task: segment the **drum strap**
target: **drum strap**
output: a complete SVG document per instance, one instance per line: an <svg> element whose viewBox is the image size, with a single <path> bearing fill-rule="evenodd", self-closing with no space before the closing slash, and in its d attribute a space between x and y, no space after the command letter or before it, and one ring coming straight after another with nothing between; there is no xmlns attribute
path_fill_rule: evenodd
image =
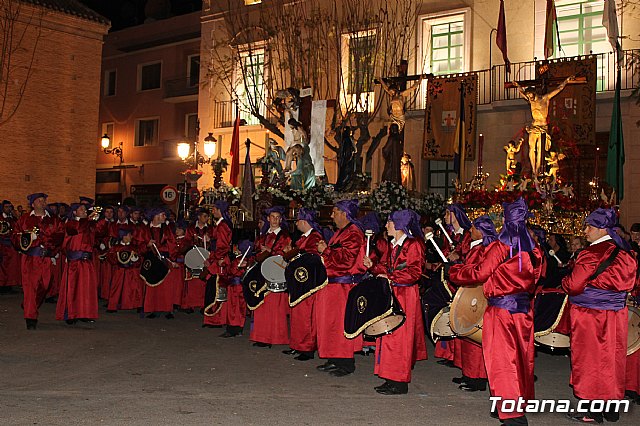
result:
<svg viewBox="0 0 640 426"><path fill-rule="evenodd" d="M620 249L616 246L614 250L612 252L606 260L599 264L599 265L595 272L588 278L588 281L592 281L596 278L607 268L611 265L619 253Z"/></svg>

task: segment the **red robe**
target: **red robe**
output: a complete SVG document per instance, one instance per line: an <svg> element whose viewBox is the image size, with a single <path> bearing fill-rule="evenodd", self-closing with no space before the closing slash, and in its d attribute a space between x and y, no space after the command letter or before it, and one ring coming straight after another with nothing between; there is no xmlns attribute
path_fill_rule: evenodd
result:
<svg viewBox="0 0 640 426"><path fill-rule="evenodd" d="M20 270L21 256L13 246L11 240L11 236L17 220L12 216L6 216L3 212L0 216L0 287L5 286L16 286L21 285L21 274Z"/></svg>
<svg viewBox="0 0 640 426"><path fill-rule="evenodd" d="M182 308L195 308L199 309L204 307L205 286L205 282L198 277L193 277L189 280L185 280L185 285L184 296L182 302ZM184 250L187 252L194 246L204 247L203 238L207 235L207 250L209 250L212 239L213 232L213 228L207 225L202 228L198 227L194 224L187 228L184 239Z"/></svg>
<svg viewBox="0 0 640 426"><path fill-rule="evenodd" d="M112 233L111 229L115 221L102 218L97 222L94 253L94 263L99 289L100 298L105 299L109 298L113 268L113 266L105 259L110 246L112 245ZM117 237L117 230L116 232L116 239Z"/></svg>
<svg viewBox="0 0 640 426"><path fill-rule="evenodd" d="M520 397L526 400L534 398L534 353L533 317L532 302L527 313L511 313L506 309L495 306L488 306L483 317L483 338L482 347L491 394L505 399L516 400ZM474 264L461 264L453 265L450 270L450 280L459 286L472 286L484 283L483 291L486 298L522 293L534 294L535 284L540 276L542 255L538 246L533 250L534 265L529 254L525 252L517 254L509 258L510 248L498 240L486 246L483 260ZM524 414L515 411L507 413L501 410L501 404L497 404L500 419L520 417Z"/></svg>
<svg viewBox="0 0 640 426"><path fill-rule="evenodd" d="M275 293L269 292L264 296L264 301L258 308L253 311L254 319L250 337L251 341L273 344L289 344L289 339L287 321L287 316L290 312L287 292L281 292ZM281 236L276 240L276 233L266 233L257 238L255 242L255 252L260 253L263 248L271 248L271 256L284 254L283 249L291 244L291 239L286 231L280 230Z"/></svg>
<svg viewBox="0 0 640 426"><path fill-rule="evenodd" d="M171 268L170 272L162 283L154 287L147 285L145 289L144 304L144 312L150 313L157 312L172 312L175 300L176 288L182 288L182 281L181 270L178 268ZM146 248L150 240L155 240L157 249L166 257L170 259L175 259L178 253L175 237L170 227L166 224L162 224L158 227L153 227L150 223L149 225L137 228L134 239L138 247L138 253L144 253L152 249Z"/></svg>
<svg viewBox="0 0 640 426"><path fill-rule="evenodd" d="M353 353L362 350L362 336L349 340L344 335L344 319L348 294L354 284L330 283L316 293L315 308L315 321L317 329L317 339L319 358L354 358ZM363 261L366 244L364 234L355 224L350 223L345 227L338 230L332 237L322 255L329 279L339 277L364 274L366 270Z"/></svg>
<svg viewBox="0 0 640 426"><path fill-rule="evenodd" d="M212 229L211 236L213 242L212 247L208 261L209 265L208 270L210 274L218 277L218 286L227 284L223 278L229 266L230 262L229 254L232 246L232 230L226 221L222 220ZM213 300L204 300L205 313L203 323L206 325L224 325L222 317L216 314L214 309L218 304ZM215 281L210 279L211 285L214 285Z"/></svg>
<svg viewBox="0 0 640 426"><path fill-rule="evenodd" d="M227 288L227 302L222 302L219 312L212 318L219 321L220 325L225 325L237 327L244 327L247 309L242 287L241 278L246 271L246 266L252 264L253 262L251 257L247 256L244 262L247 264L243 267L238 267L242 254L234 259L226 270L225 275L221 277L221 285Z"/></svg>
<svg viewBox="0 0 640 426"><path fill-rule="evenodd" d="M97 281L92 257L95 237L96 222L85 218L79 220L71 219L65 225L66 234L62 247L65 251L67 259L62 277L56 312L56 320L79 319L98 319ZM91 258L73 260L73 252L84 252Z"/></svg>
<svg viewBox="0 0 640 426"><path fill-rule="evenodd" d="M140 272L141 258L136 253L136 260L131 260L125 264L120 261L118 256L120 252L135 252L135 247L131 244L126 245L122 242L110 248L107 256L107 260L113 267L113 272L111 289L108 304L108 310L116 310L120 309L124 310L141 308L143 304L144 286L144 282L140 276Z"/></svg>
<svg viewBox="0 0 640 426"><path fill-rule="evenodd" d="M593 309L578 306L571 303L571 296L580 295L585 291L585 286L618 292L627 292L633 290L637 263L632 254L621 250L613 262L599 275L593 280L588 280L600 264L606 260L615 248L613 241L607 240L587 247L579 254L571 274L562 280L562 287L570 296L571 343L571 380L576 398L591 400L598 399L607 400L624 398L628 318L628 310L626 306L618 311Z"/></svg>
<svg viewBox="0 0 640 426"><path fill-rule="evenodd" d="M389 255L372 269L373 273L387 275L393 286L393 291L406 316L405 323L390 334L376 339L376 348L374 373L381 378L401 382L410 382L412 369L416 361L427 359L425 336L418 284L425 264L424 243L416 238L406 238L400 246L390 247ZM398 266L405 264L404 268Z"/></svg>
<svg viewBox="0 0 640 426"><path fill-rule="evenodd" d="M52 280L53 273L56 267L52 262L52 258L58 252L64 238L64 229L61 221L47 213L41 217L34 214L23 214L16 223L12 238L15 247L19 247L20 236L22 232L29 232L36 226L39 230L37 237L32 243L29 254L23 255L21 267L23 292L24 297L23 301L24 319L38 319L38 309L44 300ZM35 254L39 247L46 250L45 256Z"/></svg>
<svg viewBox="0 0 640 426"><path fill-rule="evenodd" d="M289 345L291 349L303 352L314 352L317 348L317 333L313 314L316 295L315 293L306 298L295 306L291 308L290 325L290 336ZM317 245L323 238L321 234L316 230L312 230L308 236L302 236L296 241L295 246L307 253L318 254Z"/></svg>

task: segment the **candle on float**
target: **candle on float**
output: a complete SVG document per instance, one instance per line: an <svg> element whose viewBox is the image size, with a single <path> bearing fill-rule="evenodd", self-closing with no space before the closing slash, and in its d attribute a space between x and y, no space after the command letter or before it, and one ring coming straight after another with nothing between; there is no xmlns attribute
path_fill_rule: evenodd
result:
<svg viewBox="0 0 640 426"><path fill-rule="evenodd" d="M483 150L484 140L484 136L481 132L481 134L479 134L479 139L478 143L479 147L478 148L478 166L479 170L481 170L483 165Z"/></svg>

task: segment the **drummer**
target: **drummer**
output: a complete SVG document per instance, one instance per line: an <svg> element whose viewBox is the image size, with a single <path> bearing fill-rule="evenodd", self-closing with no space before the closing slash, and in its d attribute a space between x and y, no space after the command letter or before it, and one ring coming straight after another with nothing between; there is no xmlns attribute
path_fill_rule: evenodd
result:
<svg viewBox="0 0 640 426"><path fill-rule="evenodd" d="M569 295L571 327L571 382L575 396L582 400L619 400L624 397L625 385L625 372L628 323L628 310L626 306L627 293L633 289L635 283L637 263L633 255L623 249L623 241L614 230L617 219L616 212L612 209L598 208L585 219L585 235L591 245L583 250L578 256L572 273L563 279L562 287ZM603 422L603 417L608 421L617 421L620 413L611 411L606 413L592 412L571 417L582 422Z"/></svg>
<svg viewBox="0 0 640 426"><path fill-rule="evenodd" d="M204 264L207 270L209 276L206 283L204 305L204 316L203 327L213 326L220 327L224 324L223 319L210 310L215 303L217 282L221 275L224 275L230 263L229 255L232 247L232 230L233 226L229 212L229 202L222 200L215 201L211 211L213 216L214 226L211 235L212 241L210 255L208 259Z"/></svg>
<svg viewBox="0 0 640 426"><path fill-rule="evenodd" d="M253 346L270 348L274 344L280 344L285 345L289 343L287 316L289 312L288 296L286 292L270 292L264 296L264 302L254 312L254 320L250 338L254 342ZM255 240L255 255L263 260L271 256L283 255L285 246L291 246L291 239L286 228L285 208L281 206L275 206L266 210L267 221L261 231L261 235Z"/></svg>
<svg viewBox="0 0 640 426"><path fill-rule="evenodd" d="M465 261L465 257L469 250L471 241L470 229L472 225L468 217L464 208L461 204L454 203L447 206L446 208L444 220L449 237L453 241L454 247L452 248L447 238L443 234L443 252L449 261L461 263ZM456 339L442 340L436 344L434 354L436 358L441 358L437 363L451 367L460 367L460 349L456 347L457 338ZM456 292L454 288L451 288L452 292Z"/></svg>
<svg viewBox="0 0 640 426"><path fill-rule="evenodd" d="M423 234L419 222L419 215L411 210L401 210L391 213L386 226L388 234L392 239L389 254L375 265L368 256L363 259L364 264L373 273L390 280L396 297L406 316L405 322L391 334L377 339L374 373L386 381L381 385L374 388L377 392L384 395L407 394L408 384L411 380L411 372L416 361L427 359L425 335L421 312L421 306L418 285L425 263Z"/></svg>
<svg viewBox="0 0 640 426"><path fill-rule="evenodd" d="M247 266L254 262L252 255L253 245L249 240L242 240L238 242L235 258L231 262L231 263L224 276L227 286L227 301L222 304L219 314L223 322L226 326L226 331L219 336L223 338L242 336L246 318L247 306L243 295L243 291L241 283L241 278L247 270Z"/></svg>
<svg viewBox="0 0 640 426"><path fill-rule="evenodd" d="M482 346L471 340L462 338L457 341L460 347L461 359L462 377L453 379L453 383L458 383L460 389L471 392L478 391L486 391L487 375L482 350ZM473 265L483 260L485 249L489 244L497 239L497 234L494 223L489 216L484 215L475 219L470 230L472 241L470 245L470 250L464 262L465 265Z"/></svg>
<svg viewBox="0 0 640 426"><path fill-rule="evenodd" d="M291 308L290 321L290 336L289 343L290 349L282 352L289 355L297 354L294 359L301 361L307 361L314 358L314 353L317 348L316 329L313 319L313 311L316 295L315 293L307 297L295 306ZM323 240L319 225L316 218L316 212L305 208L301 208L298 213L296 224L297 229L302 233L301 237L295 242L295 246L300 252L305 253L318 254L317 244ZM289 246L284 249L285 253L289 253L292 248Z"/></svg>
<svg viewBox="0 0 640 426"><path fill-rule="evenodd" d="M184 244L188 247L199 247L210 251L213 232L213 227L209 225L210 219L210 213L208 209L204 208L199 210L196 222L187 227L184 239ZM194 309L202 309L204 306L205 283L199 276L193 275L190 279L185 281L185 293L183 299L182 307L188 312Z"/></svg>
<svg viewBox="0 0 640 426"><path fill-rule="evenodd" d="M483 283L483 291L488 300L488 305L483 318L483 337L482 348L491 394L504 400L534 399L534 346L533 313L531 307L531 300L540 271L542 254L531 237L526 226L526 220L529 214L525 201L520 198L511 204L504 203L504 220L502 229L497 240L486 247L482 261L472 264L452 265L449 272L450 280L462 286L473 286ZM497 415L504 425L528 424L524 413L513 410L509 412L502 411L502 403L497 403Z"/></svg>
<svg viewBox="0 0 640 426"><path fill-rule="evenodd" d="M318 250L324 261L328 277L328 285L317 292L315 308L315 319L317 326L318 349L319 357L327 359L325 363L316 368L321 371L328 372L333 376L340 377L352 374L355 370L354 352L359 352L362 348L362 338L356 338L349 341L344 335L344 323L345 311L349 292L353 286L361 281L366 270L362 260L365 253L365 241L364 234L357 219L358 211L358 200L345 200L335 203L331 216L338 229L327 244L323 241L318 242Z"/></svg>

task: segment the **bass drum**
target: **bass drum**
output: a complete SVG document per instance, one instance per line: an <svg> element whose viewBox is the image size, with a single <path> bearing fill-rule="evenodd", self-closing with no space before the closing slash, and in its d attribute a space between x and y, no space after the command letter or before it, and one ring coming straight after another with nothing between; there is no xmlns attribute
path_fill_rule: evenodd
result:
<svg viewBox="0 0 640 426"><path fill-rule="evenodd" d="M254 310L260 306L264 302L264 298L267 291L267 286L260 269L260 263L256 263L246 271L242 278L243 293L247 306L250 310Z"/></svg>
<svg viewBox="0 0 640 426"><path fill-rule="evenodd" d="M293 307L311 295L327 285L327 275L325 267L320 256L311 253L307 253L294 258L289 264L285 270L285 274L289 299L289 306Z"/></svg>
<svg viewBox="0 0 640 426"><path fill-rule="evenodd" d="M264 279L270 283L286 283L285 271L287 264L284 259L280 254L275 256L271 256L264 260L261 264L260 270Z"/></svg>
<svg viewBox="0 0 640 426"><path fill-rule="evenodd" d="M152 287L158 286L163 282L170 272L169 268L164 261L148 250L143 259L140 271L140 277L144 280L146 284Z"/></svg>
<svg viewBox="0 0 640 426"><path fill-rule="evenodd" d="M640 310L637 306L628 305L628 338L627 355L631 355L640 349Z"/></svg>
<svg viewBox="0 0 640 426"><path fill-rule="evenodd" d="M429 278L427 288L422 296L422 300L425 323L425 330L428 330L431 338L435 342L439 339L453 338L454 334L450 328L449 307L452 300L452 294L447 284L443 283L443 269L433 277Z"/></svg>
<svg viewBox="0 0 640 426"><path fill-rule="evenodd" d="M205 260L209 258L210 252L204 248L195 246L197 247L194 247L186 253L184 259L184 263L186 267L186 279L198 278L204 269L204 264Z"/></svg>
<svg viewBox="0 0 640 426"><path fill-rule="evenodd" d="M488 305L488 301L484 295L482 286L464 287L458 289L452 303L450 312L451 328L456 336L465 337L477 343L482 344L482 329L484 313Z"/></svg>
<svg viewBox="0 0 640 426"><path fill-rule="evenodd" d="M570 331L568 301L568 295L560 290L544 290L536 295L534 303L534 339L536 344L547 347L552 350L559 349L568 349L570 346Z"/></svg>
<svg viewBox="0 0 640 426"><path fill-rule="evenodd" d="M398 301L393 293L390 281L386 278L378 277L371 277L360 282L350 290L347 301L344 322L344 336L350 339L356 338L362 332L365 336L378 337L390 334L404 323L406 317Z"/></svg>

